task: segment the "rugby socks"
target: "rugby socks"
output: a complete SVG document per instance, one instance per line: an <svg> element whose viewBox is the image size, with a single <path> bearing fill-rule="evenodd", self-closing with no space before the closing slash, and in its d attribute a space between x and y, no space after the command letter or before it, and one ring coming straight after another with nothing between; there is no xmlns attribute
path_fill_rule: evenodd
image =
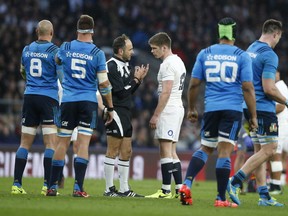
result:
<svg viewBox="0 0 288 216"><path fill-rule="evenodd" d="M45 149L44 154L43 164L44 168L44 185L47 186L48 186L49 182L50 182L50 178L52 165L52 159L54 154L54 150L52 149Z"/></svg>
<svg viewBox="0 0 288 216"><path fill-rule="evenodd" d="M58 181L63 171L63 169L65 162L64 160L52 160L52 167L50 179L49 185L49 189L57 189L58 187Z"/></svg>
<svg viewBox="0 0 288 216"><path fill-rule="evenodd" d="M233 177L231 183L232 185L236 187L240 187L242 183L247 177L247 175L240 169Z"/></svg>
<svg viewBox="0 0 288 216"><path fill-rule="evenodd" d="M19 147L16 153L15 162L14 176L14 180L13 185L20 187L22 186L22 180L23 174L27 161L28 154L28 150L24 148L20 147Z"/></svg>
<svg viewBox="0 0 288 216"><path fill-rule="evenodd" d="M173 159L173 168L172 172L175 183L175 188L177 194L180 188L182 184L182 172L181 163L179 159Z"/></svg>
<svg viewBox="0 0 288 216"><path fill-rule="evenodd" d="M114 186L113 179L114 181L114 169L115 159L107 157L105 157L104 162L104 173L106 184L106 192L107 192L111 191L108 189L113 186Z"/></svg>
<svg viewBox="0 0 288 216"><path fill-rule="evenodd" d="M118 163L118 170L120 186L119 191L120 192L125 193L123 192L129 191L129 186L128 182L129 176L129 167L130 161L128 160L129 161L120 160L119 158Z"/></svg>
<svg viewBox="0 0 288 216"><path fill-rule="evenodd" d="M167 193L171 191L171 182L173 166L173 159L171 158L161 158L160 162L161 164L162 182L162 188L163 193Z"/></svg>
<svg viewBox="0 0 288 216"><path fill-rule="evenodd" d="M208 157L207 153L201 150L197 150L192 156L192 157L189 164L184 182L185 185L190 188L192 187L192 182L193 184L194 179L198 173L199 173L206 163L208 158Z"/></svg>
<svg viewBox="0 0 288 216"><path fill-rule="evenodd" d="M260 186L257 188L257 192L259 193L260 198L262 198L270 200L271 198L270 194L269 196L268 188L265 184L264 186Z"/></svg>
<svg viewBox="0 0 288 216"><path fill-rule="evenodd" d="M226 199L225 192L226 194L226 189L230 174L231 168L231 162L230 158L218 158L216 162L216 174L217 186L218 194L217 196L223 201L227 200Z"/></svg>
<svg viewBox="0 0 288 216"><path fill-rule="evenodd" d="M83 158L78 157L76 158L75 159L74 167L75 173L75 177L74 190L78 190L83 191L83 185L86 171L87 167L89 161L88 160Z"/></svg>

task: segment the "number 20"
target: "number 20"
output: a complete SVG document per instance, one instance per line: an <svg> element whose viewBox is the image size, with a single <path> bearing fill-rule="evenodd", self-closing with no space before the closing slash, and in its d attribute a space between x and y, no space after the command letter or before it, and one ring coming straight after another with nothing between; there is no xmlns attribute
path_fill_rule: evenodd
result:
<svg viewBox="0 0 288 216"><path fill-rule="evenodd" d="M208 82L218 82L222 81L227 82L235 82L237 74L238 68L238 64L234 62L225 61L221 63L222 62L216 61L205 61L205 66L209 66L208 67L206 70L206 78ZM228 67L232 68L232 76L230 77L226 77L226 68ZM220 78L219 76L215 76L216 74L220 74ZM210 76L213 74L214 74L214 76ZM210 66L212 67L209 67Z"/></svg>

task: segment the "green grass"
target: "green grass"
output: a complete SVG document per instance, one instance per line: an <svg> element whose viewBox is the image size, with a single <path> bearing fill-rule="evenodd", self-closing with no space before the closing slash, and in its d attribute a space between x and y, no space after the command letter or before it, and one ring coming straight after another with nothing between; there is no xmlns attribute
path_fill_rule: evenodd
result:
<svg viewBox="0 0 288 216"><path fill-rule="evenodd" d="M65 180L65 188L59 190L62 196L54 197L47 197L40 195L42 180L39 178L24 178L23 182L27 195L11 195L10 192L12 182L12 178L0 178L0 215L10 216L17 215L26 216L31 216L35 215L40 216L50 215L69 216L83 216L93 215L100 216L104 215L127 216L133 215L142 216L187 216L225 215L232 216L253 216L274 215L276 216L287 215L288 187L286 186L284 190L284 194L276 196L277 200L287 205L284 207L261 207L257 206L258 194L250 193L239 196L243 204L236 209L226 208L215 208L213 205L216 194L216 182L195 182L193 186L193 206L182 206L178 199L154 199L132 198L115 198L102 196L105 186L104 180L85 180L85 187L87 191L92 197L86 198L75 198L71 196L73 181L71 178ZM161 185L161 181L153 180L134 181L130 180L131 189L140 194L147 195L154 193ZM116 180L116 186L120 185Z"/></svg>

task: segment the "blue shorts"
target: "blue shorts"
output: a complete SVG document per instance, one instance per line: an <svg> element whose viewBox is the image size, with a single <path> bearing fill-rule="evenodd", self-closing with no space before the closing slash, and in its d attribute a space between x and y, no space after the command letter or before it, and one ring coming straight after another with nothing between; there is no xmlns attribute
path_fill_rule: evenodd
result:
<svg viewBox="0 0 288 216"><path fill-rule="evenodd" d="M24 101L22 109L22 125L28 127L33 127L41 125L39 124L46 125L53 125L57 123L57 118L59 110L59 105L58 101L50 97L42 95L26 94L24 96Z"/></svg>
<svg viewBox="0 0 288 216"><path fill-rule="evenodd" d="M221 111L216 111L208 112L204 113L203 118L201 132L201 144L211 147L217 147L218 142L224 141L225 142L229 142L234 145L235 145L235 141L237 140L242 121L242 112L231 110L219 110Z"/></svg>
<svg viewBox="0 0 288 216"><path fill-rule="evenodd" d="M64 129L70 130L74 130L75 127L79 126L87 128L95 129L97 125L98 111L98 103L89 101L79 101L75 102L63 102L60 107L60 114L59 118L60 118L59 126Z"/></svg>

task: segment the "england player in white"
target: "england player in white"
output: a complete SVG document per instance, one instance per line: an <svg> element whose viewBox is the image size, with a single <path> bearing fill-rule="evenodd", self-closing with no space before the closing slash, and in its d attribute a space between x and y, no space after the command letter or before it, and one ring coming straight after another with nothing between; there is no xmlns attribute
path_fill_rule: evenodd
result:
<svg viewBox="0 0 288 216"><path fill-rule="evenodd" d="M155 139L159 140L161 170L162 174L162 187L156 193L145 197L152 198L169 198L178 197L178 191L181 187L182 181L181 164L176 152L176 144L178 140L181 126L184 115L184 109L181 97L182 95L186 73L186 69L184 64L180 57L172 53L171 46L171 38L164 32L160 32L150 38L149 43L151 51L155 58L163 60L163 61L160 67L157 79L159 83L158 91L159 97L157 106L149 123L151 128L155 130ZM175 181L175 195L173 196L171 192L171 183L172 173Z"/></svg>
<svg viewBox="0 0 288 216"><path fill-rule="evenodd" d="M286 106L277 102L276 103L276 112L278 120L279 131L278 138L278 143L277 148L275 153L270 161L271 169L271 178L269 191L271 195L275 195L282 194L283 192L281 188L281 175L286 162L285 158L288 150L287 148L288 146L288 110ZM275 81L276 81L275 85L281 94L287 98L288 98L288 90L287 86L283 80L280 80L280 73L278 70L276 73Z"/></svg>

